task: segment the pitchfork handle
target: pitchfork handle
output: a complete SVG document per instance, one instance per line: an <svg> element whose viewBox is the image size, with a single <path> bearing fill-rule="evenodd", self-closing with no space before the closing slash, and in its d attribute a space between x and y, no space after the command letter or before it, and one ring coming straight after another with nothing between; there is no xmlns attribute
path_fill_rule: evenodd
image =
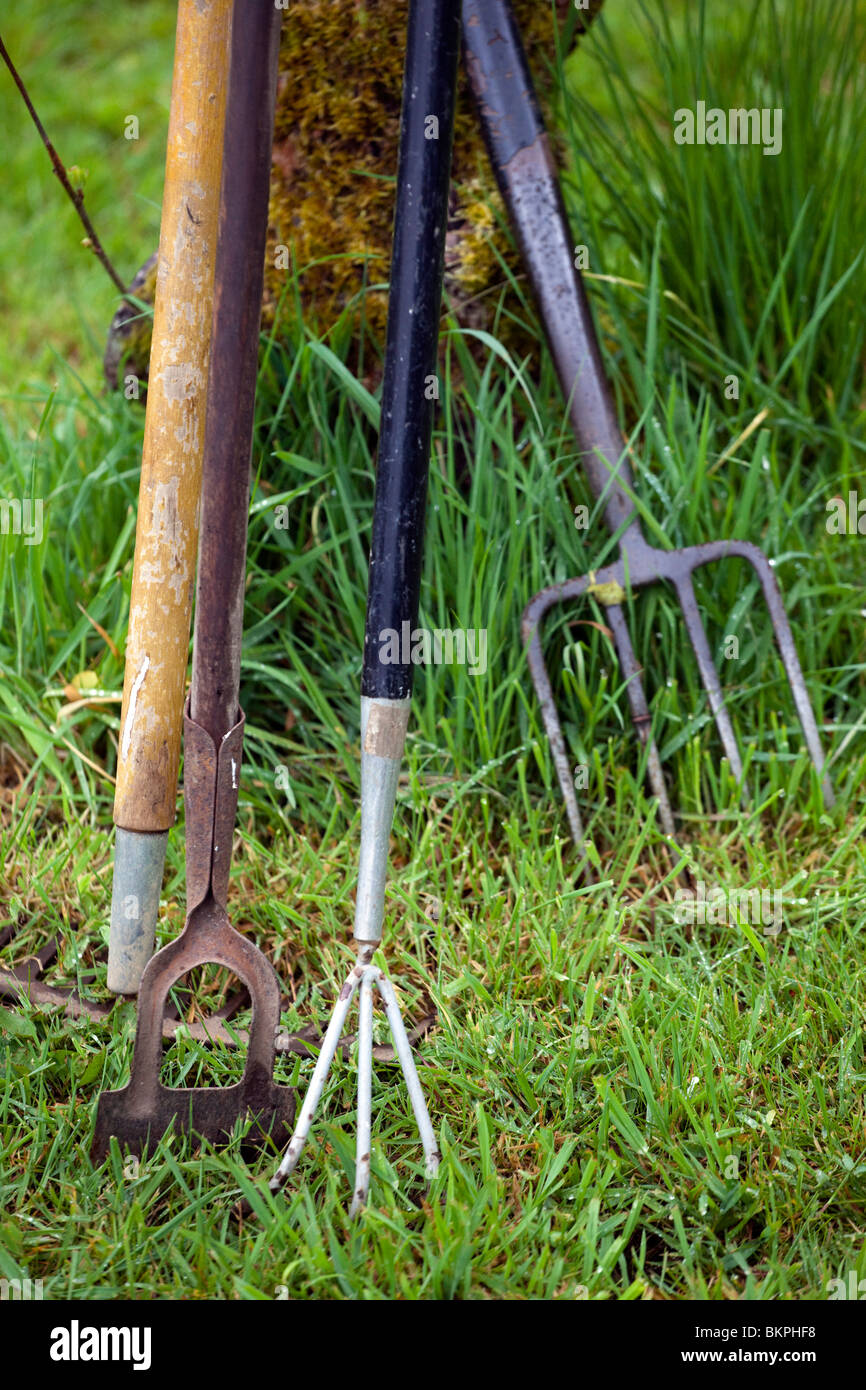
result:
<svg viewBox="0 0 866 1390"><path fill-rule="evenodd" d="M644 542L633 500L633 478L603 365L587 296L578 270L557 175L522 44L508 0L463 0L463 28L466 65L490 158L520 246L569 410L589 485L595 498L603 500L603 514L612 534L626 526L629 545L637 548Z"/></svg>

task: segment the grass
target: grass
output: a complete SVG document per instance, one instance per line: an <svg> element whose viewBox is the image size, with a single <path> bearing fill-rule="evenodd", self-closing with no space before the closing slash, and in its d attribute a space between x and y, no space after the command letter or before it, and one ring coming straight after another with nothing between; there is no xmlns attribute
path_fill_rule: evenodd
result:
<svg viewBox="0 0 866 1390"><path fill-rule="evenodd" d="M107 252L126 284L158 245L176 7L165 0L138 0L126 23L119 24L110 0L97 0L87 6L68 0L59 7L50 0L35 0L26 7L7 7L0 32L64 165L85 171L84 200ZM84 372L91 385L96 383L108 325L117 306L117 293L93 254L81 246L83 228L51 170L50 161L5 68L0 81L0 121L5 134L3 157L4 195L0 209L0 262L15 274L4 274L0 302L5 324L16 326L0 343L0 377L4 391L22 407L21 396L40 395L48 378L63 377L64 363ZM126 116L139 118L139 139L124 138Z"/></svg>
<svg viewBox="0 0 866 1390"><path fill-rule="evenodd" d="M826 501L863 486L860 70L850 5L814 5L804 19L764 0L712 21L708 10L647 4L595 33L559 76L568 164L565 187L576 238L586 243L606 363L638 463L640 504L648 534L665 546L748 536L773 558L830 758L839 806L825 811L753 579L733 561L702 576L699 598L747 762L752 802L740 808L670 594L651 590L630 606L630 623L681 832L668 843L648 798L602 609L561 610L544 635L571 758L588 769L581 799L599 882L581 883L519 638L520 611L536 589L604 564L613 546L579 478L563 403L545 351L519 364L445 320L448 368L434 443L421 623L488 630L488 670L419 669L392 848L386 961L412 1019L436 1005L439 1022L418 1051L446 1162L428 1194L400 1073L376 1067L372 1205L357 1224L345 1218L353 1170L354 1063L336 1071L297 1183L275 1200L264 1189L275 1155L246 1166L238 1146L197 1156L170 1140L138 1167L116 1152L98 1169L86 1160L97 1093L127 1079L134 1014L124 1005L103 1025L7 1008L0 1017L5 1083L2 1096L0 1276L43 1278L46 1297L824 1299L830 1279L866 1276L863 1009L866 826L862 537L827 533ZM248 731L229 911L274 960L287 992L286 1027L324 1021L347 966L359 833L358 694L378 403L345 368L345 337L314 338L286 309L261 358L242 684ZM0 536L1 926L18 922L8 962L61 937L53 978L103 999L118 702L69 709L74 679L91 672L105 700L121 691L143 414L136 403L96 394L88 365L72 361L4 407L0 448L6 494L45 499L42 543ZM786 109L783 153L676 147L668 136L673 109L701 98L727 108L750 101ZM781 921L769 926L726 909L704 922L683 921L682 873L708 889L778 892ZM243 1054L181 1038L165 1054L171 1084L237 1080ZM170 940L184 921L181 826L171 838L160 934ZM536 324L524 282L511 279L500 309ZM197 993L209 1008L228 982L212 970ZM280 1061L281 1080L303 1086L311 1064ZM241 1193L255 1209L239 1231L229 1213ZM739 377L739 400L724 396L727 375ZM575 505L588 505L589 526L574 526Z"/></svg>

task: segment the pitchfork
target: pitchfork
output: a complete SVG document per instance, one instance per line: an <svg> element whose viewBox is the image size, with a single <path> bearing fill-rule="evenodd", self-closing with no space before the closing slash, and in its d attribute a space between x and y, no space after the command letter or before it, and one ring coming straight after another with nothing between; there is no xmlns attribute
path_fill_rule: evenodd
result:
<svg viewBox="0 0 866 1390"><path fill-rule="evenodd" d="M673 585L732 774L742 783L743 766L693 588L693 571L714 561L737 557L752 565L761 586L808 749L820 777L826 806L834 802L817 725L776 579L767 556L757 545L741 540L717 541L675 550L660 550L647 542L634 503L634 481L604 371L587 297L573 258L573 247L551 153L509 0L464 0L463 15L469 74L493 167L513 224L566 400L590 488L602 507L607 528L618 540L620 560L601 569L540 591L525 608L522 627L530 667L575 843L583 843L584 831L562 731L541 645L542 619L555 604L592 595L604 606L626 683L632 718L647 753L647 772L665 834L674 835L675 828L639 667L630 639L624 606L632 591L665 579Z"/></svg>

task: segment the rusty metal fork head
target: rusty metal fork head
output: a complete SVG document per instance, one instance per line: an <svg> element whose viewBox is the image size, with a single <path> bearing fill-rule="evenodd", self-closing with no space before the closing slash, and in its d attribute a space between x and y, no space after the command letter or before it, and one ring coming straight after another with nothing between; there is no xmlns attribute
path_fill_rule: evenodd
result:
<svg viewBox="0 0 866 1390"><path fill-rule="evenodd" d="M529 664L565 803L572 835L579 844L585 836L556 705L543 654L541 633L544 617L554 605L592 594L623 627L622 607L630 591L664 580L673 586L683 614L685 626L732 773L742 783L743 765L691 581L694 571L715 561L739 557L752 566L758 578L810 755L820 775L825 804L832 807L834 799L816 721L777 582L767 555L756 545L740 540L727 540L667 551L650 546L637 526L630 528L628 547L622 545L620 559L607 567L537 592L524 611L522 629ZM635 699L642 700L641 671L627 642L617 641L635 722L644 741L649 740L648 713L636 714ZM651 758L659 758L651 743Z"/></svg>
<svg viewBox="0 0 866 1390"><path fill-rule="evenodd" d="M228 1142L239 1119L254 1122L243 1143L252 1148L269 1139L282 1148L289 1139L295 1114L295 1091L276 1083L273 1075L281 1002L280 984L273 966L255 945L232 927L225 908L242 751L244 714L217 746L209 733L191 718L187 704L184 721L188 915L182 934L151 957L141 979L134 1053L127 1087L101 1094L90 1155L95 1163L106 1157L111 1134L137 1155L175 1125L177 1131L218 1144ZM253 1007L245 1069L241 1081L229 1087L168 1088L161 1083L163 1019L169 989L187 972L211 961L234 972L248 988Z"/></svg>

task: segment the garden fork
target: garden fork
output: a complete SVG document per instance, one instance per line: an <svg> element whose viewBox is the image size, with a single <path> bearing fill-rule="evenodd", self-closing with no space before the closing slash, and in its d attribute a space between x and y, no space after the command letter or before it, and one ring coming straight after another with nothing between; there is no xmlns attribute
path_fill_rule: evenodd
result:
<svg viewBox="0 0 866 1390"><path fill-rule="evenodd" d="M623 606L631 591L664 580L673 584L731 772L742 783L743 766L693 588L693 571L716 560L739 557L752 566L758 577L809 752L819 774L826 806L834 801L817 726L779 589L769 560L757 545L741 540L717 541L675 550L660 550L647 542L633 501L634 481L603 366L586 293L577 269L555 168L522 46L508 0L464 0L463 17L469 75L494 170L514 227L566 400L589 485L620 548L618 562L540 591L525 608L522 627L529 662L574 840L582 845L584 832L565 744L541 644L541 626L545 615L555 604L592 594L604 607L626 683L632 718L647 753L648 778L658 803L663 832L673 836L675 829L639 668L630 638Z"/></svg>

